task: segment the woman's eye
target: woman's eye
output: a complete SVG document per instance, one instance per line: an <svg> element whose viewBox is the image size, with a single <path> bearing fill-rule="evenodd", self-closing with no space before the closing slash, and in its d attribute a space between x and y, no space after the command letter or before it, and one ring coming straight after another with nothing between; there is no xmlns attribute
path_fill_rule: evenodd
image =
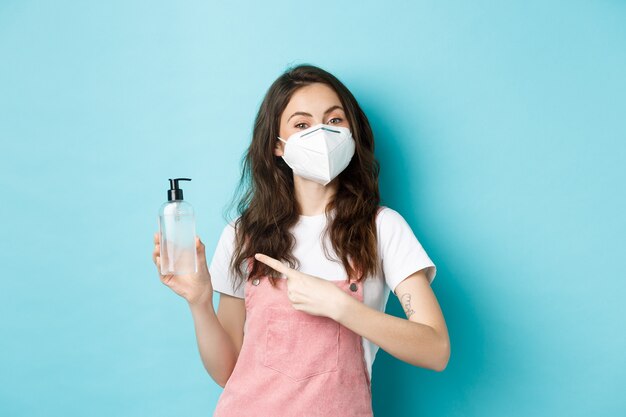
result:
<svg viewBox="0 0 626 417"><path fill-rule="evenodd" d="M332 124L341 123L342 119L338 117L334 117L336 118L333 118L329 120L329 124ZM333 121L337 121L333 123L332 123Z"/></svg>
<svg viewBox="0 0 626 417"><path fill-rule="evenodd" d="M306 127L306 123L299 123L294 126L297 128L302 129L306 128L305 125Z"/></svg>

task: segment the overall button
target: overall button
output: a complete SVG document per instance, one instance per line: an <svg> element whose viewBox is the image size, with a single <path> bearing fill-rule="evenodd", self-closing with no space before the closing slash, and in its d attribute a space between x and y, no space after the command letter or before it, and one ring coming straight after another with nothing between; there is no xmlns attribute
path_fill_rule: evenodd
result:
<svg viewBox="0 0 626 417"><path fill-rule="evenodd" d="M257 278L256 278L252 280L252 284L256 286L259 284L260 280Z"/></svg>
<svg viewBox="0 0 626 417"><path fill-rule="evenodd" d="M355 283L351 283L349 288L352 292L356 292L358 288L357 284Z"/></svg>

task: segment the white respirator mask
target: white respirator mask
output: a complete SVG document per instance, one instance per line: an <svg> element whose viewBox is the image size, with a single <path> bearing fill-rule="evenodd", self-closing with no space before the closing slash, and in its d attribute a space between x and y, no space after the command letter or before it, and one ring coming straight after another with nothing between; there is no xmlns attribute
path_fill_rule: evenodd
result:
<svg viewBox="0 0 626 417"><path fill-rule="evenodd" d="M284 152L282 157L289 167L293 170L294 174L321 184L325 186L347 167L355 151L355 143L349 128L323 124L318 124L293 134L286 141L279 137L277 138L285 143Z"/></svg>

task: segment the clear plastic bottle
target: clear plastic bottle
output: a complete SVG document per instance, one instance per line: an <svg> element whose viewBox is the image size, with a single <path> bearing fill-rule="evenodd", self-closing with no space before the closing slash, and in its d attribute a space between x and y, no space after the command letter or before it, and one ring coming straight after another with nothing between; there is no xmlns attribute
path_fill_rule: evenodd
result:
<svg viewBox="0 0 626 417"><path fill-rule="evenodd" d="M187 202L183 200L183 190L179 188L178 180L192 181L188 178L169 179L171 187L168 191L168 200L160 207L158 220L160 237L160 264L161 274L166 275L170 274L178 275L197 273L197 258L195 240L195 215L193 207Z"/></svg>

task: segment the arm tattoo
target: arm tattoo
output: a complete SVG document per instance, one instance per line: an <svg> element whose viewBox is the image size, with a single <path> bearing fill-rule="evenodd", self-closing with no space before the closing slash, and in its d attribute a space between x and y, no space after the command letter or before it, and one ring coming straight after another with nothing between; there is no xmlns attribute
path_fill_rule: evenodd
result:
<svg viewBox="0 0 626 417"><path fill-rule="evenodd" d="M402 305L408 318L416 312L411 308L410 302L411 300L411 295L410 293L406 293L401 296L400 299Z"/></svg>

